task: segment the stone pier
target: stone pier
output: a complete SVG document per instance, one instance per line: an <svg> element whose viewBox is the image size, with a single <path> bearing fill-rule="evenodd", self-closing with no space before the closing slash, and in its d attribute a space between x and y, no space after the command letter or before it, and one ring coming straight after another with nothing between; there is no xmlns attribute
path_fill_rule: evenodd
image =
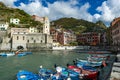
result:
<svg viewBox="0 0 120 80"><path fill-rule="evenodd" d="M113 64L112 72L111 73L110 80L120 80L120 52L118 52L117 56L116 54L116 59L114 63Z"/></svg>

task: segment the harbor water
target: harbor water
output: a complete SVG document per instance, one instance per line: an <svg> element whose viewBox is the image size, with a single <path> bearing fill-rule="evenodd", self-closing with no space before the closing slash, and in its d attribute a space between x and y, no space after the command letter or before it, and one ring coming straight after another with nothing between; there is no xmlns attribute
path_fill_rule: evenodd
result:
<svg viewBox="0 0 120 80"><path fill-rule="evenodd" d="M89 54L86 52L79 53L75 51L40 51L38 52L33 52L33 54L32 55L28 55L20 57L16 56L6 57L1 57L0 55L0 80L16 80L16 73L20 70L26 70L31 71L35 73L38 73L39 67L41 65L45 68L54 70L54 65L56 64L61 66L66 67L66 64L73 64L73 60L77 59L75 58L83 59L87 59L87 58ZM113 56L115 55L109 54L111 55L110 59L108 63L108 66L104 67L104 68L100 73L100 80L106 80L108 77L105 76L109 76L110 68L111 70L112 64L113 62L115 57Z"/></svg>

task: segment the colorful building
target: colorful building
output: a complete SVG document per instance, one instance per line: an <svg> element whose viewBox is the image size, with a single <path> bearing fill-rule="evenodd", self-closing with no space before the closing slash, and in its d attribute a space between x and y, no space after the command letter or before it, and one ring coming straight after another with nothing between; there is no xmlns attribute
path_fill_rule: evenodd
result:
<svg viewBox="0 0 120 80"><path fill-rule="evenodd" d="M86 33L82 33L78 35L77 36L77 41L79 44L86 45L96 45L100 44L100 33L92 32L88 32Z"/></svg>
<svg viewBox="0 0 120 80"><path fill-rule="evenodd" d="M111 30L112 39L113 43L113 45L120 45L120 17L116 18L112 21L110 26Z"/></svg>
<svg viewBox="0 0 120 80"><path fill-rule="evenodd" d="M73 31L65 30L67 31L64 30L52 28L50 32L52 36L53 40L54 43L58 42L62 45L68 45L72 42L76 41L76 36Z"/></svg>

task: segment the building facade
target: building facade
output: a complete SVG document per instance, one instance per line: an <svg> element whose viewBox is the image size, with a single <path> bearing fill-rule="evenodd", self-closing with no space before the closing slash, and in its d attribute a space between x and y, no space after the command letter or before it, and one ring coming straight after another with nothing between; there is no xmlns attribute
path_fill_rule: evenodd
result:
<svg viewBox="0 0 120 80"><path fill-rule="evenodd" d="M76 40L76 36L73 31L66 31L59 29L52 28L50 31L50 33L53 39L53 43L57 44L60 45L61 44L62 45L68 45L72 42L75 42ZM58 44L58 43L59 43L59 44Z"/></svg>
<svg viewBox="0 0 120 80"><path fill-rule="evenodd" d="M100 33L93 32L89 32L87 33L82 33L78 35L77 36L77 42L78 42L84 45L96 45L100 44Z"/></svg>
<svg viewBox="0 0 120 80"><path fill-rule="evenodd" d="M43 29L43 33L46 34L48 34L49 36L50 32L50 22L48 18L49 17L41 17L34 15L32 16L33 20L41 22L43 25L42 24Z"/></svg>
<svg viewBox="0 0 120 80"><path fill-rule="evenodd" d="M11 28L11 34L12 42L11 46L12 50L17 50L19 46L20 48L20 45L23 49L27 50L26 46L27 40L27 38L26 37L29 32L29 29L27 28Z"/></svg>
<svg viewBox="0 0 120 80"><path fill-rule="evenodd" d="M57 40L58 32L55 28L51 28L50 30L50 34L52 37L54 43L59 42Z"/></svg>
<svg viewBox="0 0 120 80"><path fill-rule="evenodd" d="M17 50L19 46L20 47L21 47L25 50L37 50L49 48L49 50L52 46L52 37L50 35L41 33L34 33L36 32L33 33L29 32L29 28L11 28L11 32L12 44L11 43L12 47L11 45L12 49L13 50Z"/></svg>
<svg viewBox="0 0 120 80"><path fill-rule="evenodd" d="M120 16L119 18L115 18L111 23L110 29L111 27L111 33L112 37L113 45L120 45Z"/></svg>
<svg viewBox="0 0 120 80"><path fill-rule="evenodd" d="M101 33L100 40L100 44L103 45L107 45L107 34L108 33L105 32Z"/></svg>
<svg viewBox="0 0 120 80"><path fill-rule="evenodd" d="M11 18L10 21L10 23L18 25L20 21L20 19L16 18Z"/></svg>
<svg viewBox="0 0 120 80"><path fill-rule="evenodd" d="M0 22L0 30L2 31L7 30L7 29L9 26L10 25L6 22Z"/></svg>

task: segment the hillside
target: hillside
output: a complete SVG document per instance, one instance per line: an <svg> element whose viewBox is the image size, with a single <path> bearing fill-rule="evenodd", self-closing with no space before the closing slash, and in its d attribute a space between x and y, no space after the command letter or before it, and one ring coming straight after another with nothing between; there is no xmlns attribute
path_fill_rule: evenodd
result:
<svg viewBox="0 0 120 80"><path fill-rule="evenodd" d="M15 8L6 7L1 1L0 4L0 21L2 21L7 22L5 21L10 22L10 18L19 18L20 20L20 24L24 24L27 28L28 27L31 25L32 26L36 26L38 24L42 24L39 22L37 22L31 19L31 16L22 10Z"/></svg>
<svg viewBox="0 0 120 80"><path fill-rule="evenodd" d="M65 29L70 29L76 32L76 33L87 32L93 32L91 31L99 32L103 31L107 28L106 27L103 22L102 21L100 22L95 23L87 21L82 19L68 18L63 18L50 22L55 24L51 27L55 27L58 26L56 27L60 26ZM104 27L102 26L104 25Z"/></svg>

